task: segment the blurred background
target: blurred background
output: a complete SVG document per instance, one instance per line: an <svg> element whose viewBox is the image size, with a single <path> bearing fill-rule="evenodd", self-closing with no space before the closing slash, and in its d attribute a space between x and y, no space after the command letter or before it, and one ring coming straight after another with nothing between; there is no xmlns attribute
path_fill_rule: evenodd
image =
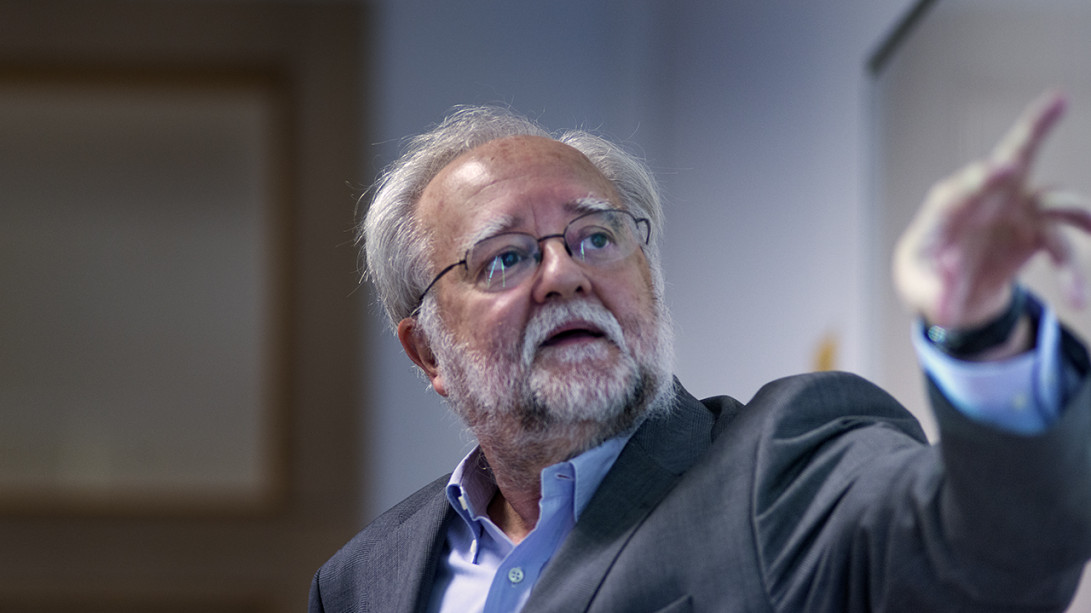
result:
<svg viewBox="0 0 1091 613"><path fill-rule="evenodd" d="M1091 10L1075 0L835 0L819 3L772 1L556 0L551 2L358 0L0 0L0 392L0 611L302 611L312 572L376 514L452 468L471 446L470 438L411 368L360 276L353 234L357 199L410 135L426 130L458 103L508 104L555 130L581 126L611 137L647 159L666 191L665 267L676 328L679 377L695 395L728 394L745 401L767 380L822 367L856 371L882 383L930 424L906 334L909 319L893 301L887 269L893 240L931 183L987 148L1028 100L1050 85L1072 92L1071 122L1042 167L1068 182L1079 181L1091 124L1091 80L1079 72ZM1054 295L1043 266L1027 282ZM1065 314L1078 329L1088 329L1079 314Z"/></svg>

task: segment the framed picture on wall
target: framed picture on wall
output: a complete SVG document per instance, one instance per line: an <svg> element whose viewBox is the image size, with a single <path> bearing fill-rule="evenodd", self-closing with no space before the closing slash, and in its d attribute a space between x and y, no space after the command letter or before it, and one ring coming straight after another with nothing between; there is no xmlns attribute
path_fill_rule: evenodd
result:
<svg viewBox="0 0 1091 613"><path fill-rule="evenodd" d="M0 512L30 508L106 512L259 510L275 500L281 485L286 327L286 267L288 95L276 77L258 72L149 71L112 69L75 71L37 67L0 70L0 354Z"/></svg>

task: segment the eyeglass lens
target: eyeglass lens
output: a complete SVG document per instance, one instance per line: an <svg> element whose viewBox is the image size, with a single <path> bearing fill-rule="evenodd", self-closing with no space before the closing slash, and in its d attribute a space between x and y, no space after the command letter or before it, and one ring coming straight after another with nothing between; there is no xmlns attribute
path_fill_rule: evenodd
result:
<svg viewBox="0 0 1091 613"><path fill-rule="evenodd" d="M551 238L563 238L568 253L576 260L596 267L615 262L630 255L646 237L642 237L636 220L624 211L595 211L578 217L568 224L562 236L550 235L539 238L520 232L509 232L487 238L475 244L465 259L470 281L483 291L498 291L519 284L536 270L542 258L541 242Z"/></svg>

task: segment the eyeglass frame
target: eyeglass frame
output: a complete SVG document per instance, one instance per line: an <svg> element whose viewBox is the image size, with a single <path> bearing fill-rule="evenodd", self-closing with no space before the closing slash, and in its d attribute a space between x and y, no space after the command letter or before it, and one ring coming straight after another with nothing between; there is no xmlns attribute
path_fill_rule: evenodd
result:
<svg viewBox="0 0 1091 613"><path fill-rule="evenodd" d="M573 253L565 237L572 225L579 220L592 215L613 212L627 214L633 221L638 230L642 222L645 228L645 235L643 243L640 247L650 244L651 220L645 217L638 217L630 211L624 209L604 208L585 212L571 219L566 225L562 232L544 235L536 238L525 232L503 232L481 239L468 249L462 259L443 268L433 279L419 296L414 313L420 309L426 296L433 286L445 275L459 266L463 266L468 272L468 263L469 255L478 244L505 234L524 234L534 238L539 247L539 257L543 253L540 246L543 241L553 238L560 238L567 254L572 257ZM542 258L538 257L537 266L541 265Z"/></svg>

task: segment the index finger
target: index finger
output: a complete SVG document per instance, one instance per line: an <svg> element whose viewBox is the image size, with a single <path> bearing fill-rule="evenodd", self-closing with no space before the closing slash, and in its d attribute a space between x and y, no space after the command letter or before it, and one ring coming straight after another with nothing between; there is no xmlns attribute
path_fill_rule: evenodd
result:
<svg viewBox="0 0 1091 613"><path fill-rule="evenodd" d="M998 165L1008 166L1021 175L1026 175L1046 136L1063 114L1067 100L1058 92L1052 91L1044 94L1027 107L1016 122L1001 139L992 151L991 160Z"/></svg>

